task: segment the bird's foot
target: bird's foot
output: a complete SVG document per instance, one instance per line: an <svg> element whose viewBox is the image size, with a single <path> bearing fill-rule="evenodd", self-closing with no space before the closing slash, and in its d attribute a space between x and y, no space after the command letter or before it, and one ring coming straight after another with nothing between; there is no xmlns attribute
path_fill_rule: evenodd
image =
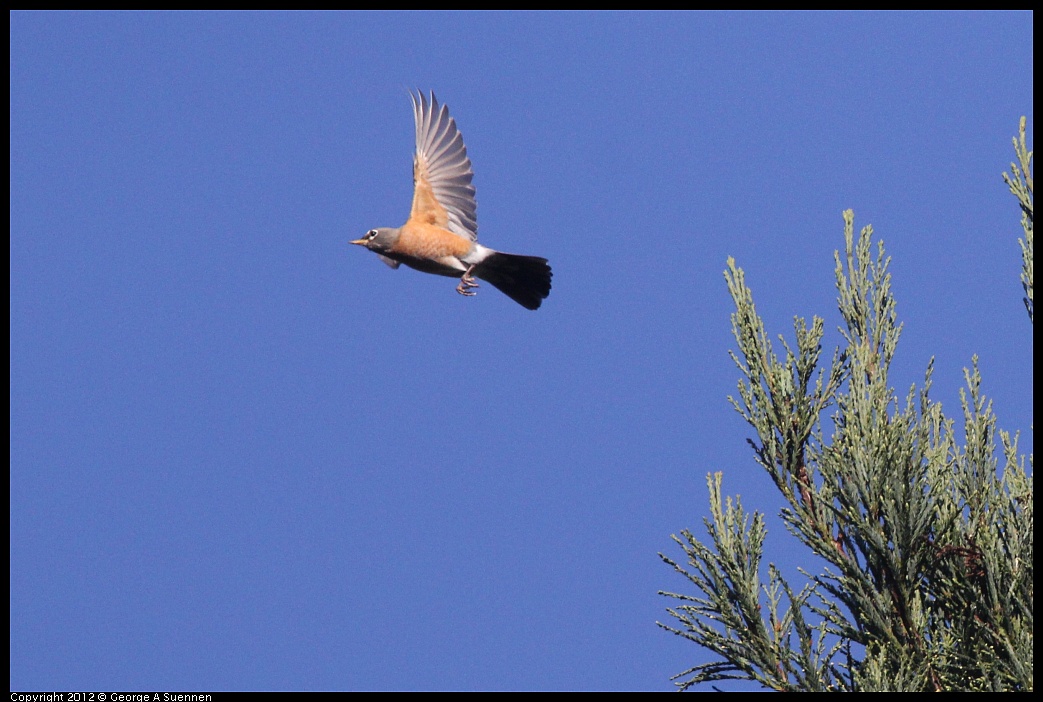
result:
<svg viewBox="0 0 1043 702"><path fill-rule="evenodd" d="M466 296L475 296L476 294L473 289L479 287L479 286L471 272L475 266L472 265L463 275L457 288L456 289L459 294Z"/></svg>

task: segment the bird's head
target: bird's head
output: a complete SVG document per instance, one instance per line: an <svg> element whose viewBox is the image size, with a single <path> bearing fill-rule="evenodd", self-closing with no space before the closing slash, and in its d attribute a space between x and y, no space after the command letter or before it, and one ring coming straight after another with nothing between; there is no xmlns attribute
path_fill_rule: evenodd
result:
<svg viewBox="0 0 1043 702"><path fill-rule="evenodd" d="M388 251L392 248L399 238L400 229L396 228L379 228L368 231L364 237L350 242L352 244L363 246L373 251L380 253Z"/></svg>

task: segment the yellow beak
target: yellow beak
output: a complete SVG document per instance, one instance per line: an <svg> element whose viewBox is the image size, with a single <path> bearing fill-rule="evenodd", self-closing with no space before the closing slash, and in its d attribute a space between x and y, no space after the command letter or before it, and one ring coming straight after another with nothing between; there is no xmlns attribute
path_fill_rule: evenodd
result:
<svg viewBox="0 0 1043 702"><path fill-rule="evenodd" d="M350 241L351 244L366 246L367 240L363 238L359 239Z"/></svg>

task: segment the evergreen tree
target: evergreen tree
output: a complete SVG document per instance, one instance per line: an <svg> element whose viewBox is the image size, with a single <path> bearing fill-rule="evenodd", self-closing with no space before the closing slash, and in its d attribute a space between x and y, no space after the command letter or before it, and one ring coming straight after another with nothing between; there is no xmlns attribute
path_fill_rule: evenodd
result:
<svg viewBox="0 0 1043 702"><path fill-rule="evenodd" d="M729 258L725 277L736 308L731 320L739 352L731 354L742 374L733 406L755 430L754 457L771 477L786 502L780 514L788 530L828 565L795 589L771 563L763 581L760 569L766 532L762 513L747 514L738 498L721 498L722 474L709 475L710 516L704 520L709 539L703 542L687 529L674 538L688 556L685 566L660 553L662 559L697 586L698 594L659 593L678 601L669 611L676 621L658 625L713 652L717 659L676 675L680 689L723 680L751 680L776 691L1033 690L1033 570L1032 459L1018 456L1018 437L998 430L991 405L982 395L976 356L961 391L963 444L953 422L930 397L931 364L921 389L912 388L903 403L889 384L888 372L900 334L883 243L873 246L871 226L855 237L853 212L845 212L845 251L836 255L836 283L845 345L822 367L823 320L795 318L795 349L782 340L784 355L779 358L757 313L742 270ZM1015 143L1018 161L1004 177L1022 209L1025 305L1032 320L1032 157L1025 144L1025 118ZM821 418L830 410L831 436L824 436Z"/></svg>

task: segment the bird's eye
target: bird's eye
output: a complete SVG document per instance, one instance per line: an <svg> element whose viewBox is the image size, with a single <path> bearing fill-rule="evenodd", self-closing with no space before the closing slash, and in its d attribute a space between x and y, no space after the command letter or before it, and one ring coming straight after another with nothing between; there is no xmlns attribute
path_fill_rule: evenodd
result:
<svg viewBox="0 0 1043 702"><path fill-rule="evenodd" d="M376 229L373 229L366 233L366 238L371 240L375 238L377 234L378 233Z"/></svg>

